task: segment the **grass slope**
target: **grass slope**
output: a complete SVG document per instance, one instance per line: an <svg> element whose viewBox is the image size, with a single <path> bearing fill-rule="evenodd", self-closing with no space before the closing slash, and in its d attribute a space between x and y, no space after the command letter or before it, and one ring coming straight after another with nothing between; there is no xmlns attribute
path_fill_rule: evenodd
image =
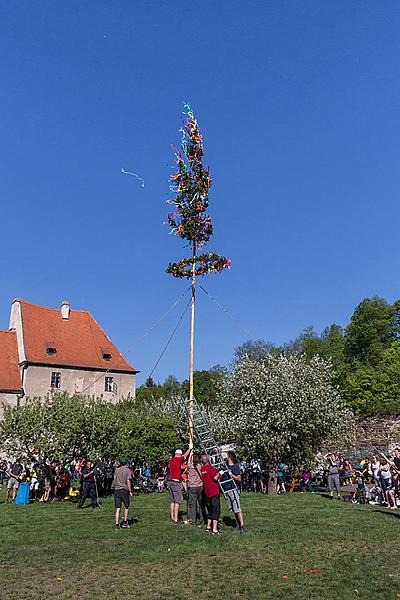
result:
<svg viewBox="0 0 400 600"><path fill-rule="evenodd" d="M44 505L36 503L26 507L0 503L0 597L4 600L38 600L54 598L109 599L141 598L175 600L200 599L331 599L335 598L388 599L400 597L400 511L391 511L375 507L363 507L330 500L323 496L295 494L289 497L266 497L259 494L242 494L242 502L249 531L242 537L228 525L222 525L223 536L216 538L199 528L177 527L168 523L168 495L153 495L134 497L132 514L140 519L130 530L113 531L113 506L111 500L103 501L102 510L93 511L89 508L79 511L70 503ZM231 521L223 502L223 519ZM319 569L321 573L305 573L305 569Z"/></svg>

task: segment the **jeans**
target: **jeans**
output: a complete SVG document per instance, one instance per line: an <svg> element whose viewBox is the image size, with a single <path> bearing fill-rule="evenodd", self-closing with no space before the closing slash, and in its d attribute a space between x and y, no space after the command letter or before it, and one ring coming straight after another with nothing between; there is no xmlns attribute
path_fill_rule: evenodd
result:
<svg viewBox="0 0 400 600"><path fill-rule="evenodd" d="M339 476L338 472L333 474L328 474L328 488L331 493L335 489L337 492L337 494L340 494L340 489Z"/></svg>
<svg viewBox="0 0 400 600"><path fill-rule="evenodd" d="M189 521L193 524L195 524L197 520L200 520L202 514L201 505L203 486L197 487L188 487L188 515Z"/></svg>
<svg viewBox="0 0 400 600"><path fill-rule="evenodd" d="M88 482L84 482L83 486L82 491L81 497L79 502L79 506L82 507L86 498L90 498L91 500L92 508L95 508L97 505L97 497L94 482Z"/></svg>
<svg viewBox="0 0 400 600"><path fill-rule="evenodd" d="M302 479L301 484L301 492L304 492L306 488L309 492L313 492L311 480L306 480L306 481Z"/></svg>

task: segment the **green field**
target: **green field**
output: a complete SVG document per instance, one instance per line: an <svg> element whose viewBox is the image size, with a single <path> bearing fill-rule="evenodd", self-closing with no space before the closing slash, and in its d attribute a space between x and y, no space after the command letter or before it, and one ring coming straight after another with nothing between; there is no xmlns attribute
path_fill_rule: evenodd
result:
<svg viewBox="0 0 400 600"><path fill-rule="evenodd" d="M113 530L113 501L103 501L102 509L93 511L89 508L79 511L70 503L45 505L38 503L25 507L0 503L1 547L1 599L7 599L94 598L109 599L140 598L182 600L191 598L206 599L232 598L311 599L351 598L386 599L400 597L400 512L371 506L361 506L330 500L321 494L268 497L246 493L241 496L249 532L241 536L232 529L230 516L223 504L222 537L213 537L201 528L171 525L168 521L168 499L166 494L134 497L132 514L138 517L138 523L129 530ZM320 573L305 573L307 569L319 569Z"/></svg>

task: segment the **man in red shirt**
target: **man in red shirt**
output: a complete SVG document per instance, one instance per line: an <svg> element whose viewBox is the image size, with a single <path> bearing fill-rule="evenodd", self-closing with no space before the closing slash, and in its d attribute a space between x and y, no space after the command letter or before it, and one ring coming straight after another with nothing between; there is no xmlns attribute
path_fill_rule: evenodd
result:
<svg viewBox="0 0 400 600"><path fill-rule="evenodd" d="M220 487L218 481L221 475L209 462L208 456L202 454L201 459L202 464L201 471L204 492L207 498L208 510L207 530L210 531L215 535L220 535L218 528L218 522L220 515Z"/></svg>
<svg viewBox="0 0 400 600"><path fill-rule="evenodd" d="M170 519L173 524L179 524L178 518L179 514L179 507L182 500L182 466L192 450L192 448L190 448L183 454L182 450L178 449L175 451L175 455L169 460L169 465L167 481L167 488L169 493L170 503Z"/></svg>

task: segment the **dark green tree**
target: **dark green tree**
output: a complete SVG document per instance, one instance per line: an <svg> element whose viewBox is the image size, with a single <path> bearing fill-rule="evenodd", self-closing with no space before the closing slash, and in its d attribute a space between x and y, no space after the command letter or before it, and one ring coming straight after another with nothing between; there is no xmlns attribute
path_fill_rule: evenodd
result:
<svg viewBox="0 0 400 600"><path fill-rule="evenodd" d="M347 359L352 363L359 363L366 366L371 367L378 365L383 358L385 349L387 349L399 334L399 301L392 305L382 298L375 296L371 298L365 298L356 308L346 329L345 336L345 348Z"/></svg>
<svg viewBox="0 0 400 600"><path fill-rule="evenodd" d="M237 361L241 360L247 356L248 357L253 360L262 360L265 356L269 354L273 351L274 347L272 343L262 339L254 340L249 339L245 342L239 346L235 348L234 353L234 360Z"/></svg>

